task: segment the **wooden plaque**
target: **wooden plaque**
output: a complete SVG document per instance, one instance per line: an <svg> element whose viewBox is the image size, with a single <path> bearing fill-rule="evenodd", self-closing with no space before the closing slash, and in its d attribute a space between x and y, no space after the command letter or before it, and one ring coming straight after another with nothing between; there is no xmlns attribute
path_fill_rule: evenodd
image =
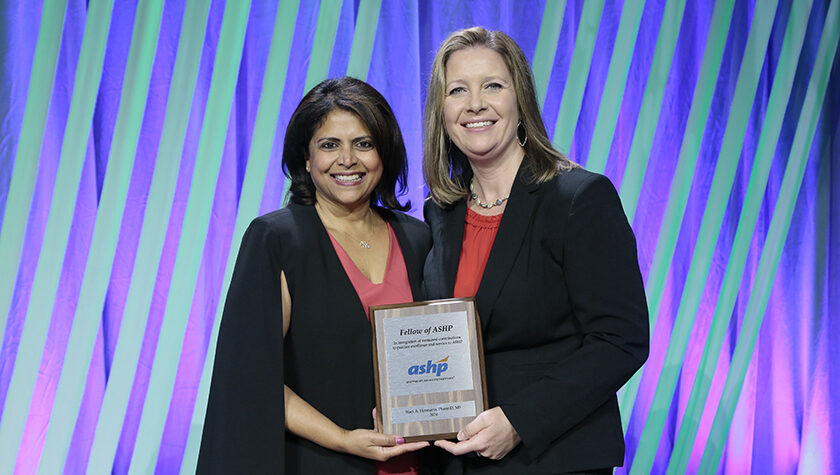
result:
<svg viewBox="0 0 840 475"><path fill-rule="evenodd" d="M400 435L410 442L415 441L454 438L459 430L487 408L486 388L480 323L473 298L437 300L395 305L375 306L370 307L370 320L373 332L373 356L378 426L382 433Z"/></svg>

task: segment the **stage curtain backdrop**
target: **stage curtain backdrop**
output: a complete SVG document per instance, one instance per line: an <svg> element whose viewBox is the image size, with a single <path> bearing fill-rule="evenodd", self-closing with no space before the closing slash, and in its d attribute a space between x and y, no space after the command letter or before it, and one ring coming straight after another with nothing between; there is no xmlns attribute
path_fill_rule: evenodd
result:
<svg viewBox="0 0 840 475"><path fill-rule="evenodd" d="M607 175L618 189L635 234L651 312L651 354L644 368L619 392L627 447L623 472L834 473L840 471L840 191L840 63L837 52L840 0L716 0L563 0L333 0L290 2L257 0L31 1L0 1L0 385L0 473L192 473L196 461L220 312L243 230L252 218L283 206L285 180L280 164L283 136L290 115L304 93L321 79L349 74L367 80L390 101L403 131L410 163L407 195L418 217L426 194L421 169L424 93L434 51L450 31L474 25L503 30L516 40L533 66L544 122L556 147L586 168Z"/></svg>

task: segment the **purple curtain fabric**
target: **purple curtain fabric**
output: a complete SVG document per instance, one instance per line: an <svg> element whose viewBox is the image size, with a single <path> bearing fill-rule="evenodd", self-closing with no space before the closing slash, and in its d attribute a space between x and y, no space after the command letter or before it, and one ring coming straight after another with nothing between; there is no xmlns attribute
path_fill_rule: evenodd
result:
<svg viewBox="0 0 840 475"><path fill-rule="evenodd" d="M709 207L725 207L723 222L664 428L655 451L654 472L664 473L685 411L721 291L760 136L768 113L783 120L735 308L731 315L692 452L689 468L695 471L708 444L726 444L719 470L725 473L835 473L840 466L840 354L835 343L840 340L840 79L840 56L832 55L825 98L811 114L818 119L804 174L795 205L757 340L726 440L707 440L736 345L743 336L742 322L779 197L826 21L830 22L830 0L814 0L787 109L768 111L768 99L774 86L788 20L805 3L781 0L775 12L760 10L757 0L734 0L732 20L726 32L710 32L713 4L687 1L656 124L641 124L638 118L646 88L666 4L665 0L646 1L623 96L609 99L621 105L614 136L593 138L612 143L604 172L620 188L637 128L656 127L633 223L643 275L649 277L683 141L700 138L700 147L652 341L651 350L626 432L628 469L641 448L639 441L660 376L692 259L701 223ZM92 252L91 241L106 172L115 160L132 159L110 153L137 8L135 2L115 2L69 237L56 296L32 295L34 276L45 237L88 12L87 1L68 0L52 91L37 92L50 95L40 155L23 156L18 149L24 116L31 104L30 78L42 17L42 2L1 2L0 7L0 54L3 68L0 83L0 229L22 236L22 250L13 262L0 263L1 272L14 272L13 289L0 349L0 418L11 407L10 380L25 364L18 360L26 318L49 320L46 342L36 369L38 374L17 450L14 473L34 473L40 461L59 382L87 261ZM196 240L197 230L182 227L198 155L198 148L226 4L215 0L211 4L164 246L155 275L133 277L154 279L155 288L112 471L125 474L131 463L150 376L167 305L172 299L188 298L192 303L155 471L168 474L180 470L191 431L201 430L190 426L217 311L224 298L224 274L229 252L238 245L233 230L261 96L279 84L263 84L277 8L276 1L252 0L206 239L196 243L203 251L194 295L172 295L169 290L179 242ZM404 134L410 163L408 192L413 214L420 216L425 193L421 167L424 99L431 62L438 44L453 30L477 24L509 33L533 62L542 26L558 18L544 18L545 1L398 1L382 1L367 78L391 103ZM162 211L147 207L184 16L185 0L165 0L153 68L117 246L92 355L83 381L84 391L64 469L67 474L85 472L120 332L145 214ZM582 105L568 155L586 167L615 45L625 3L605 0L589 71L572 71L571 66L585 1L569 0L566 5L542 113L550 135L554 132L569 76L587 74ZM279 162L286 123L303 94L321 8L340 8L328 75L342 76L347 68L361 2L346 0L338 3L305 1L299 5L268 172L261 193L260 214L281 207L285 180ZM751 26L766 14L775 18L739 156L719 155L740 69L753 66L742 63ZM726 41L704 129L688 129L688 120L707 40L711 34L724 34ZM14 168L38 168L29 210L9 209ZM728 195L709 196L718 161L737 162L735 180ZM30 299L55 298L53 315L27 315ZM28 213L25 229L4 229L12 212Z"/></svg>

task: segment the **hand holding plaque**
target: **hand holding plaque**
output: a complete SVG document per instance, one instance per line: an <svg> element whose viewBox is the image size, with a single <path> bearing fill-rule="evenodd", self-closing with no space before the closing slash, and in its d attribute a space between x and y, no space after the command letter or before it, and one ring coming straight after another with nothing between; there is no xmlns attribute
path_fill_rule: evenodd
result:
<svg viewBox="0 0 840 475"><path fill-rule="evenodd" d="M452 438L467 424L487 408L486 390L480 325L474 299L447 299L406 304L370 307L370 319L373 330L373 353L378 425L381 432L402 434L406 441L431 440Z"/></svg>

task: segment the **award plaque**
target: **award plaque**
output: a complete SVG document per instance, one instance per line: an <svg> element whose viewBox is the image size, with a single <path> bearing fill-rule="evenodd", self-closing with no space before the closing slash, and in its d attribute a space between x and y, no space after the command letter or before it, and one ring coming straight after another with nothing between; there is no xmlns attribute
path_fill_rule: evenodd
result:
<svg viewBox="0 0 840 475"><path fill-rule="evenodd" d="M461 429L487 408L481 329L474 298L437 300L395 305L375 306L370 307L370 320L373 331L373 357L378 428L382 433L401 435L408 442L454 438Z"/></svg>

